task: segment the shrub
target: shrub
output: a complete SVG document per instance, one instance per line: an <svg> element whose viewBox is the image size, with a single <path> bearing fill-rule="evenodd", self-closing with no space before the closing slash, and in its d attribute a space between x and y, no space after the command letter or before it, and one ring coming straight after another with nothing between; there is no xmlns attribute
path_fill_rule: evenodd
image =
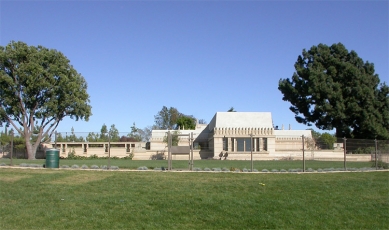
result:
<svg viewBox="0 0 389 230"><path fill-rule="evenodd" d="M164 154L164 152L157 152L157 153L150 156L150 159L153 160L165 160L166 158Z"/></svg>
<svg viewBox="0 0 389 230"><path fill-rule="evenodd" d="M330 171L334 171L334 168L326 168L324 169L323 170L323 171L330 172Z"/></svg>
<svg viewBox="0 0 389 230"><path fill-rule="evenodd" d="M145 166L141 166L140 168L139 166L137 170L147 170L149 169Z"/></svg>
<svg viewBox="0 0 389 230"><path fill-rule="evenodd" d="M1 163L0 166L8 166L4 163Z"/></svg>
<svg viewBox="0 0 389 230"><path fill-rule="evenodd" d="M128 153L130 154L124 158L128 159L132 160L134 156L134 148L131 152L132 153Z"/></svg>
<svg viewBox="0 0 389 230"><path fill-rule="evenodd" d="M221 168L212 168L212 171L221 171Z"/></svg>
<svg viewBox="0 0 389 230"><path fill-rule="evenodd" d="M88 169L90 168L86 165L84 164L80 167L83 169Z"/></svg>
<svg viewBox="0 0 389 230"><path fill-rule="evenodd" d="M18 166L23 167L28 167L28 164L24 163L22 163Z"/></svg>
<svg viewBox="0 0 389 230"><path fill-rule="evenodd" d="M262 172L266 172L266 173L270 171L266 169L262 169Z"/></svg>
<svg viewBox="0 0 389 230"><path fill-rule="evenodd" d="M117 166L111 166L110 169L113 170L119 170L119 167Z"/></svg>
<svg viewBox="0 0 389 230"><path fill-rule="evenodd" d="M253 169L253 172L260 172L256 169Z"/></svg>
<svg viewBox="0 0 389 230"><path fill-rule="evenodd" d="M99 166L95 165L93 165L89 168L94 169L99 169Z"/></svg>
<svg viewBox="0 0 389 230"><path fill-rule="evenodd" d="M243 167L242 172L248 172L248 171L245 167L244 169Z"/></svg>
<svg viewBox="0 0 389 230"><path fill-rule="evenodd" d="M76 155L75 150L73 147L68 153L68 155L67 159L87 159L87 157L83 156Z"/></svg>
<svg viewBox="0 0 389 230"><path fill-rule="evenodd" d="M202 169L200 168L195 167L194 169L193 167L193 171L202 171Z"/></svg>
<svg viewBox="0 0 389 230"><path fill-rule="evenodd" d="M280 171L276 169L272 169L271 172L278 172Z"/></svg>
<svg viewBox="0 0 389 230"><path fill-rule="evenodd" d="M209 168L204 168L204 171L211 171L211 169Z"/></svg>
<svg viewBox="0 0 389 230"><path fill-rule="evenodd" d="M103 165L99 167L102 169L108 169L107 165Z"/></svg>
<svg viewBox="0 0 389 230"><path fill-rule="evenodd" d="M281 173L288 172L284 169L281 169L280 172L283 172Z"/></svg>
<svg viewBox="0 0 389 230"><path fill-rule="evenodd" d="M69 166L67 165L62 165L61 168L69 168Z"/></svg>
<svg viewBox="0 0 389 230"><path fill-rule="evenodd" d="M155 169L154 167L154 171L162 171L161 168L156 167Z"/></svg>
<svg viewBox="0 0 389 230"><path fill-rule="evenodd" d="M230 170L228 168L224 167L222 169L223 172L229 172Z"/></svg>
<svg viewBox="0 0 389 230"><path fill-rule="evenodd" d="M98 159L99 157L95 154L91 155L87 158L92 159Z"/></svg>
<svg viewBox="0 0 389 230"><path fill-rule="evenodd" d="M80 168L79 167L79 166L75 164L71 166L71 168L76 169Z"/></svg>
<svg viewBox="0 0 389 230"><path fill-rule="evenodd" d="M311 168L309 168L305 171L309 172L313 172L315 171Z"/></svg>
<svg viewBox="0 0 389 230"><path fill-rule="evenodd" d="M235 172L241 172L241 170L236 168L235 167Z"/></svg>
<svg viewBox="0 0 389 230"><path fill-rule="evenodd" d="M319 172L323 172L323 169L320 168L316 171Z"/></svg>
<svg viewBox="0 0 389 230"><path fill-rule="evenodd" d="M383 162L382 160L378 160L380 161L377 161L377 167L381 169L389 169L389 163ZM376 168L374 167L376 167L375 162L376 161L372 161L372 167Z"/></svg>
<svg viewBox="0 0 389 230"><path fill-rule="evenodd" d="M236 171L236 168L232 167L231 166L230 171Z"/></svg>

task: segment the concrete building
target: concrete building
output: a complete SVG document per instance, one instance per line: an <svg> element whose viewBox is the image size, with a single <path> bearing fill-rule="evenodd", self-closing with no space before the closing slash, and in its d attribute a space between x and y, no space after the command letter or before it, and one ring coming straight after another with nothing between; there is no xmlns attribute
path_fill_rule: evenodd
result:
<svg viewBox="0 0 389 230"><path fill-rule="evenodd" d="M177 130L181 134L194 134L194 139L193 143L195 152L194 159L218 158L219 154L227 152L230 159L246 159L252 153L258 158L273 158L279 154L275 153L284 149L290 151L295 150L301 152L302 146L302 137L311 138L311 130L279 130L273 126L273 120L270 112L217 112L208 125L201 124L197 124L195 130ZM150 151L167 151L167 145L165 140L168 130L153 130L150 142ZM189 139L186 137L180 137L179 146L189 145ZM309 143L304 144L308 147ZM186 159L187 155L182 157Z"/></svg>

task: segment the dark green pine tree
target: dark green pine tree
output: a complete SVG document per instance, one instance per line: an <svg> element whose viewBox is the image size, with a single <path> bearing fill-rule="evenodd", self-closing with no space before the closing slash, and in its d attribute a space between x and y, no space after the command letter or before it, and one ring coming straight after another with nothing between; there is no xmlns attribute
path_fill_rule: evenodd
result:
<svg viewBox="0 0 389 230"><path fill-rule="evenodd" d="M338 43L331 46L321 44L312 47L307 51L304 49L302 53L298 58L294 66L296 71L293 75L291 79L280 79L278 89L283 93L283 100L291 102L290 110L295 114L296 121L308 125L315 124L319 129L326 130L336 129L336 136L341 137L389 139L389 87L384 83L380 83L380 79L375 72L373 63L365 62L359 57L355 51L349 52L342 43Z"/></svg>

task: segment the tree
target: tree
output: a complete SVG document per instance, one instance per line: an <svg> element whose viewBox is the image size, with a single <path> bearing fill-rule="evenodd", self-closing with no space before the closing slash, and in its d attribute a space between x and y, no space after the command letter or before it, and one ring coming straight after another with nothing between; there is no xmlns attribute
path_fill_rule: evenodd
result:
<svg viewBox="0 0 389 230"><path fill-rule="evenodd" d="M202 119L200 119L199 121L198 119L198 124L207 124L206 120Z"/></svg>
<svg viewBox="0 0 389 230"><path fill-rule="evenodd" d="M173 131L172 133L171 131L171 136L172 146L178 146L178 144L180 140L180 136L177 135L182 134L178 131ZM163 142L167 144L168 146L168 135L167 135L163 137Z"/></svg>
<svg viewBox="0 0 389 230"><path fill-rule="evenodd" d="M43 137L47 135L52 136L60 121L67 117L78 120L81 119L88 120L91 113L91 108L85 79L70 65L70 61L59 51L52 49L48 49L42 46L29 46L22 42L16 42L12 41L6 47L0 46L0 122L9 122L19 134L25 139L28 157L28 159L35 159L36 150L40 143ZM36 140L32 142L32 136L36 126L39 126Z"/></svg>
<svg viewBox="0 0 389 230"><path fill-rule="evenodd" d="M103 124L101 129L100 132L100 141L108 141L108 137L107 132L108 134L108 129L106 125L104 124Z"/></svg>
<svg viewBox="0 0 389 230"><path fill-rule="evenodd" d="M172 107L168 108L165 106L163 106L161 110L154 116L155 120L155 126L159 129L163 130L164 129L170 129L168 130L176 129L177 125L177 120L180 116L181 115L179 111L176 108Z"/></svg>
<svg viewBox="0 0 389 230"><path fill-rule="evenodd" d="M182 128L180 129L194 130L196 126L196 119L194 117L190 116L187 116L183 115L178 118L176 123L178 127Z"/></svg>
<svg viewBox="0 0 389 230"><path fill-rule="evenodd" d="M131 127L131 131L127 136L133 140L137 142L138 142L142 141L142 137L140 131L143 131L141 130L140 129L136 127L135 123L135 121Z"/></svg>
<svg viewBox="0 0 389 230"><path fill-rule="evenodd" d="M110 139L111 142L118 142L120 138L118 129L116 128L114 124L112 124L109 131Z"/></svg>
<svg viewBox="0 0 389 230"><path fill-rule="evenodd" d="M325 149L332 149L335 147L333 146L336 141L336 137L333 135L329 133L326 132L322 134L321 135L319 139L318 143L320 147L320 148Z"/></svg>
<svg viewBox="0 0 389 230"><path fill-rule="evenodd" d="M148 142L149 142L152 135L152 130L155 128L152 126L146 126L148 127L143 128L143 135L144 133L143 141Z"/></svg>
<svg viewBox="0 0 389 230"><path fill-rule="evenodd" d="M100 141L99 134L97 133L92 132L87 134L89 135L86 137L86 140L89 142L98 142Z"/></svg>
<svg viewBox="0 0 389 230"><path fill-rule="evenodd" d="M329 46L321 44L314 46L308 51L304 49L302 53L298 58L294 66L296 71L293 75L291 79L280 79L278 89L282 92L284 101L288 101L293 105L289 108L295 115L296 121L310 126L314 123L319 129L326 130L336 129L336 137L368 138L389 139L389 87L384 83L380 83L380 79L375 72L373 63L365 62L359 57L355 51L350 52L340 43Z"/></svg>

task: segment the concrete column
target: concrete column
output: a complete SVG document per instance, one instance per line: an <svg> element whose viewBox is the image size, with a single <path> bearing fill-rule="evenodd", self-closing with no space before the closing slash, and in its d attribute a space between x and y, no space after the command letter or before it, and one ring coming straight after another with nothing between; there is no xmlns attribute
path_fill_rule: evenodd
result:
<svg viewBox="0 0 389 230"><path fill-rule="evenodd" d="M274 137L270 137L268 138L267 139L267 150L269 153L270 154L274 154L275 152L275 139Z"/></svg>
<svg viewBox="0 0 389 230"><path fill-rule="evenodd" d="M218 156L223 149L223 137L214 137L214 156Z"/></svg>
<svg viewBox="0 0 389 230"><path fill-rule="evenodd" d="M258 145L257 141L257 138L253 137L253 152L256 152L257 148L257 143Z"/></svg>

